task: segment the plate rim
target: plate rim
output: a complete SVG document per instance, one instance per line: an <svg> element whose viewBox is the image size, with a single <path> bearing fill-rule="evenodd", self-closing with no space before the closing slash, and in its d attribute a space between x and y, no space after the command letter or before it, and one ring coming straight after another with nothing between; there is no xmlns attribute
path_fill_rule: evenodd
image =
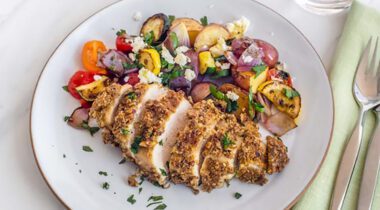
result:
<svg viewBox="0 0 380 210"><path fill-rule="evenodd" d="M264 7L277 15L283 19L293 27L305 40L312 49L317 56L319 61L322 65L323 69L323 74L327 79L330 91L332 106L332 117L330 133L329 141L321 161L319 164L312 177L301 191L290 203L286 205L285 209L289 209L295 205L306 192L314 181L326 159L326 158L331 146L335 120L335 104L333 92L331 82L329 79L326 69L326 67L317 51L309 40L300 29L297 28L292 22L276 11L268 6L256 0L247 0L254 2L259 5ZM47 65L51 59L58 49L69 36L78 28L94 16L103 11L114 5L125 0L119 0L101 8L83 20L76 26L71 30L66 35L53 51L48 58L42 68L42 70L39 74L38 78L33 91L33 95L30 106L29 121L29 130L31 146L32 146L33 156L36 163L38 169L44 181L52 193L65 208L71 209L69 205L61 198L53 188L46 177L46 176L40 165L40 163L37 157L36 152L34 145L33 135L32 128L32 116L36 91L40 81L41 77L45 70Z"/></svg>

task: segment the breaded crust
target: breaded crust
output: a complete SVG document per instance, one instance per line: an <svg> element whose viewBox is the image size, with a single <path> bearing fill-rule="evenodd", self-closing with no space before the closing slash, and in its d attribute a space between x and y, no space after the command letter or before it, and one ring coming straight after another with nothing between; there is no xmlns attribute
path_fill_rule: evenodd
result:
<svg viewBox="0 0 380 210"><path fill-rule="evenodd" d="M289 158L287 154L287 148L282 141L278 138L270 136L266 136L267 144L267 158L268 162L267 171L268 174L278 173L282 171L288 163L289 162Z"/></svg>

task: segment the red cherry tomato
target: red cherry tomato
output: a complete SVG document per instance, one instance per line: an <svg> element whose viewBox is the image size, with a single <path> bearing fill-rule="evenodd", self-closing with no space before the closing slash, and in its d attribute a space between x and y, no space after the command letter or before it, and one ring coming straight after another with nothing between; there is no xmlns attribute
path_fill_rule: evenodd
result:
<svg viewBox="0 0 380 210"><path fill-rule="evenodd" d="M138 76L138 73L132 73L128 74L128 76L129 78L127 83L133 86L138 83L139 83L140 80Z"/></svg>
<svg viewBox="0 0 380 210"><path fill-rule="evenodd" d="M291 87L292 87L292 81L291 76L287 72L280 70L275 69L273 68L274 69L270 69L267 74L267 80L281 80L285 84Z"/></svg>
<svg viewBox="0 0 380 210"><path fill-rule="evenodd" d="M71 95L75 98L78 99L82 99L80 95L76 90L75 88L82 85L88 84L94 81L94 74L90 72L81 70L79 70L73 75L69 81L68 86L68 90Z"/></svg>
<svg viewBox="0 0 380 210"><path fill-rule="evenodd" d="M127 42L126 39L126 34L124 33L122 34L117 36L116 41L116 46L117 50L121 51L125 53L128 53L132 51L132 48L131 43Z"/></svg>

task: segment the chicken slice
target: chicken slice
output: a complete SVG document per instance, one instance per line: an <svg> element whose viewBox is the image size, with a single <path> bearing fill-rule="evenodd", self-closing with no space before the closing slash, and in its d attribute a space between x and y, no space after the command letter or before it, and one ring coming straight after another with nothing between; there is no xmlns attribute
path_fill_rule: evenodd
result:
<svg viewBox="0 0 380 210"><path fill-rule="evenodd" d="M266 145L261 141L259 132L257 124L255 123L246 116L241 117L242 127L241 125L242 130L240 135L244 137L241 145L237 155L237 171L236 175L241 181L249 183L255 183L261 185L267 183L266 170L267 165L266 162Z"/></svg>
<svg viewBox="0 0 380 210"><path fill-rule="evenodd" d="M104 91L97 96L91 107L89 114L90 117L95 119L100 128L103 128L102 134L103 136L103 140L105 143L109 143L113 141L113 136L109 129L111 129L114 120L115 112L119 104L121 98L128 92L132 90L132 86L128 84L122 85L115 83L107 87L106 87Z"/></svg>
<svg viewBox="0 0 380 210"><path fill-rule="evenodd" d="M199 191L198 187L200 179L199 171L201 150L209 136L211 135L222 114L215 106L211 100L205 100L195 104L186 114L188 120L185 127L177 133L177 141L172 150L169 164L169 168L171 180L176 184L183 183L192 189L194 193L198 193Z"/></svg>
<svg viewBox="0 0 380 210"><path fill-rule="evenodd" d="M158 84L139 84L135 86L134 90L129 93L125 95L121 101L119 106L116 112L114 122L112 129L112 134L116 137L115 142L117 142L122 151L124 156L132 160L134 159L134 153L131 152L131 147L132 143L135 138L137 123L140 121L141 115L145 107L146 101L158 99L162 97L167 93L168 89Z"/></svg>
<svg viewBox="0 0 380 210"><path fill-rule="evenodd" d="M176 139L176 134L185 126L186 118L186 113L191 107L191 105L182 92L177 92L170 90L162 99L147 101L146 106L141 118L141 123L133 147L132 152L137 152L135 156L135 161L145 176L147 176L149 180L162 186L167 187L169 170L168 172L167 163L169 159L171 150L175 143Z"/></svg>
<svg viewBox="0 0 380 210"><path fill-rule="evenodd" d="M269 174L278 173L282 171L288 163L289 162L289 158L287 154L287 148L279 138L270 136L267 136L266 141L267 139L267 156L268 162L267 173Z"/></svg>
<svg viewBox="0 0 380 210"><path fill-rule="evenodd" d="M243 138L239 135L240 127L235 116L230 114L225 114L221 120L217 124L214 134L210 136L205 145L203 149L202 154L203 162L200 171L201 180L202 186L202 190L209 192L214 189L223 187L225 183L234 177L235 171L235 163L237 152Z"/></svg>

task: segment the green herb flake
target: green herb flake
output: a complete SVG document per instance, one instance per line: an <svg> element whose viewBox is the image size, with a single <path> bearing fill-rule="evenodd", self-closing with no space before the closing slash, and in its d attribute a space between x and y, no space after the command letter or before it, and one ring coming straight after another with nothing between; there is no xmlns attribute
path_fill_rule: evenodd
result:
<svg viewBox="0 0 380 210"><path fill-rule="evenodd" d="M217 79L223 77L229 76L230 72L229 69L224 69L220 71L219 71L214 74L214 76L212 76L212 79Z"/></svg>
<svg viewBox="0 0 380 210"><path fill-rule="evenodd" d="M157 202L153 202L147 205L146 207L148 207L152 205L159 204L163 203L161 202L163 201L159 201Z"/></svg>
<svg viewBox="0 0 380 210"><path fill-rule="evenodd" d="M151 32L145 34L144 37L144 42L148 44L148 45L152 45L154 39L154 35L153 31L149 31Z"/></svg>
<svg viewBox="0 0 380 210"><path fill-rule="evenodd" d="M251 71L252 70L254 73L255 71L255 78L256 78L263 72L267 69L267 66L262 64L263 65L259 65L252 67Z"/></svg>
<svg viewBox="0 0 380 210"><path fill-rule="evenodd" d="M64 122L68 122L69 121L71 117L69 116L64 116Z"/></svg>
<svg viewBox="0 0 380 210"><path fill-rule="evenodd" d="M131 92L126 95L129 99L133 100L137 98L137 96L135 92Z"/></svg>
<svg viewBox="0 0 380 210"><path fill-rule="evenodd" d="M301 95L298 93L299 92L293 89L284 88L283 91L284 94L287 98L292 99L295 97L297 97Z"/></svg>
<svg viewBox="0 0 380 210"><path fill-rule="evenodd" d="M65 90L66 92L70 92L68 90L68 86L67 85L62 87L64 91Z"/></svg>
<svg viewBox="0 0 380 210"><path fill-rule="evenodd" d="M139 150L140 144L143 138L141 137L143 136L136 136L134 139L134 141L132 145L131 144L131 149L132 153L137 154L138 150Z"/></svg>
<svg viewBox="0 0 380 210"><path fill-rule="evenodd" d="M179 41L176 33L174 32L172 32L169 34L169 38L172 44L174 50L175 49L178 47L179 43Z"/></svg>
<svg viewBox="0 0 380 210"><path fill-rule="evenodd" d="M63 154L63 158L66 158L66 156L67 155Z"/></svg>
<svg viewBox="0 0 380 210"><path fill-rule="evenodd" d="M263 113L265 110L265 108L262 104L254 102L254 107L256 111Z"/></svg>
<svg viewBox="0 0 380 210"><path fill-rule="evenodd" d="M150 196L148 200L146 201L149 202L151 200L156 202L157 201L163 200L163 196Z"/></svg>
<svg viewBox="0 0 380 210"><path fill-rule="evenodd" d="M235 192L234 196L237 200L238 199L243 196L241 195L243 194L241 194L237 192Z"/></svg>
<svg viewBox="0 0 380 210"><path fill-rule="evenodd" d="M120 31L117 31L116 35L119 36L125 35L126 34L126 30L122 29L118 30Z"/></svg>
<svg viewBox="0 0 380 210"><path fill-rule="evenodd" d="M226 57L223 55L220 56L216 58L215 57L215 61L221 62L225 62L228 61Z"/></svg>
<svg viewBox="0 0 380 210"><path fill-rule="evenodd" d="M229 146L234 145L234 142L230 139L229 138L227 134L226 133L223 137L221 142L224 150L227 150Z"/></svg>
<svg viewBox="0 0 380 210"><path fill-rule="evenodd" d="M134 199L134 194L133 194L129 196L127 200L128 202L132 204L132 205L136 203L136 199Z"/></svg>
<svg viewBox="0 0 380 210"><path fill-rule="evenodd" d="M175 16L174 15L170 15L168 16L169 20L169 24L170 26L175 19Z"/></svg>
<svg viewBox="0 0 380 210"><path fill-rule="evenodd" d="M143 189L141 186L138 191L139 195L142 191Z"/></svg>
<svg viewBox="0 0 380 210"><path fill-rule="evenodd" d="M164 169L160 168L160 171L163 176L167 176L167 173Z"/></svg>
<svg viewBox="0 0 380 210"><path fill-rule="evenodd" d="M216 67L207 67L205 74L214 74L216 71Z"/></svg>
<svg viewBox="0 0 380 210"><path fill-rule="evenodd" d="M208 24L208 20L207 16L203 16L205 17L200 18L200 21L203 26L207 26Z"/></svg>
<svg viewBox="0 0 380 210"><path fill-rule="evenodd" d="M89 146L82 146L82 150L86 152L93 152L92 148Z"/></svg>
<svg viewBox="0 0 380 210"><path fill-rule="evenodd" d="M108 176L108 173L104 171L99 171L98 174L101 175Z"/></svg>
<svg viewBox="0 0 380 210"><path fill-rule="evenodd" d="M83 121L81 125L82 128L88 130L90 133L92 137L96 132L97 132L101 129L98 127L93 127L89 126L87 121Z"/></svg>
<svg viewBox="0 0 380 210"><path fill-rule="evenodd" d="M225 99L225 94L217 89L215 85L210 85L209 90L210 88L210 91L214 98L215 97L217 99L221 100Z"/></svg>
<svg viewBox="0 0 380 210"><path fill-rule="evenodd" d="M127 135L131 132L129 130L122 128L121 130L120 128L120 133L124 135Z"/></svg>
<svg viewBox="0 0 380 210"><path fill-rule="evenodd" d="M124 158L120 160L118 164L122 164L126 162L126 158Z"/></svg>
<svg viewBox="0 0 380 210"><path fill-rule="evenodd" d="M161 204L159 205L155 208L153 209L156 210L163 210L168 206L165 204Z"/></svg>
<svg viewBox="0 0 380 210"><path fill-rule="evenodd" d="M140 182L137 184L141 185L144 181L144 177L142 175L140 178Z"/></svg>
<svg viewBox="0 0 380 210"><path fill-rule="evenodd" d="M226 99L227 104L226 111L227 113L231 113L237 111L238 109L238 105L237 101L233 101L229 99Z"/></svg>
<svg viewBox="0 0 380 210"><path fill-rule="evenodd" d="M108 182L104 182L102 185L102 188L106 190L108 190L110 186Z"/></svg>
<svg viewBox="0 0 380 210"><path fill-rule="evenodd" d="M161 146L163 146L163 141L161 139L159 142L160 147Z"/></svg>
<svg viewBox="0 0 380 210"><path fill-rule="evenodd" d="M128 69L137 68L137 64L124 62L122 64L124 69Z"/></svg>

